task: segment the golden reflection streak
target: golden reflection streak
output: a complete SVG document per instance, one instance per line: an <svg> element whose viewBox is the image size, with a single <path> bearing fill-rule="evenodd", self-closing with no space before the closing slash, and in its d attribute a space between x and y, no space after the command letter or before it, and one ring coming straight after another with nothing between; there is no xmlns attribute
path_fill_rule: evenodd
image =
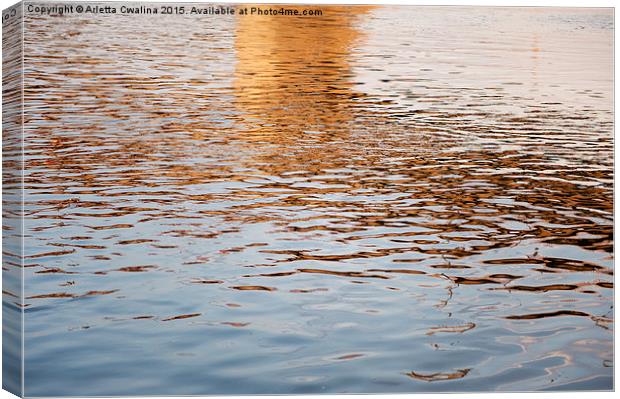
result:
<svg viewBox="0 0 620 399"><path fill-rule="evenodd" d="M235 47L237 58L234 83L235 105L243 114L243 121L252 134L244 137L248 140L266 140L280 144L289 143L304 133L319 134L329 130L329 134L347 135L348 126L353 120L353 99L361 94L355 92L351 65L352 49L361 39L363 33L354 26L358 18L375 7L370 6L348 7L331 6L323 8L325 14L321 17L268 18L257 16L237 16Z"/></svg>

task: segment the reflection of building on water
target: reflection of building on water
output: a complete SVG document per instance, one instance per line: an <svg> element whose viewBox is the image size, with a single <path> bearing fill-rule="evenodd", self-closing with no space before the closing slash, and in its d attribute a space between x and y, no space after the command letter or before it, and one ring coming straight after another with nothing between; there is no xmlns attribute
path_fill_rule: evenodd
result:
<svg viewBox="0 0 620 399"><path fill-rule="evenodd" d="M246 127L253 131L256 126L280 130L284 136L301 134L305 131L344 129L351 120L352 99L355 95L350 62L352 50L360 38L360 33L355 26L357 19L372 7L329 7L324 9L323 17L280 17L266 18L258 16L238 16L235 47L237 55L237 61L234 85L238 108L245 116Z"/></svg>

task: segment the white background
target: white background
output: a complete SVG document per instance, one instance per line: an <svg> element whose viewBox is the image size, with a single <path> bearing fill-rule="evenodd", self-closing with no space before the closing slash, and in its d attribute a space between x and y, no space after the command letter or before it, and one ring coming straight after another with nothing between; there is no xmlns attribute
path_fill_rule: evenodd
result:
<svg viewBox="0 0 620 399"><path fill-rule="evenodd" d="M430 0L381 0L377 1L365 0L265 0L249 1L239 0L228 3L274 3L293 4L297 3L306 4L393 4L416 5L469 5L492 6L530 6L615 7L615 0L593 0L587 1L571 0L522 0L518 1L510 0L506 1L490 0L446 0L442 1ZM446 398L457 399L514 399L524 397L535 399L549 398L554 399L562 399L569 398L574 399L595 397L596 398L611 398L616 396L611 392L597 393L591 392L581 393L517 393L503 394L487 393L465 394L421 394L373 395L373 398L382 399L391 398L414 399L442 399ZM358 397L360 395L304 395L297 398L318 399L344 399ZM0 7L4 9L16 3L16 0L0 0ZM0 399L16 398L5 391L0 391ZM151 2L168 3L181 3L184 1L167 0L151 0ZM618 156L617 142L614 141L614 164L617 164ZM56 4L63 4L73 2L80 3L80 1L60 0L50 2ZM293 398L293 396L262 396L261 398L269 399L282 398ZM227 1L213 1L206 0L194 2L223 4ZM617 187L614 174L614 197L617 198ZM618 33L614 30L614 43L617 43ZM617 18L614 12L614 27L617 27ZM614 204L614 214L617 214L617 204ZM616 382L618 375L618 370L614 369ZM242 397L227 396L227 398L240 398ZM618 65L614 65L616 73Z"/></svg>

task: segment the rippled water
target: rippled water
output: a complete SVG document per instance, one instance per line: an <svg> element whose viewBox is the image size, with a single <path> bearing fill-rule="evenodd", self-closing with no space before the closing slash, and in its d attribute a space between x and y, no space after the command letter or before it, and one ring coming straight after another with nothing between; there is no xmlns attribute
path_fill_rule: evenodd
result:
<svg viewBox="0 0 620 399"><path fill-rule="evenodd" d="M27 16L25 34L26 274L25 341L26 395L69 395L463 391L613 388L613 157L612 65L613 13L612 9L383 7L322 7L323 17L181 16Z"/></svg>

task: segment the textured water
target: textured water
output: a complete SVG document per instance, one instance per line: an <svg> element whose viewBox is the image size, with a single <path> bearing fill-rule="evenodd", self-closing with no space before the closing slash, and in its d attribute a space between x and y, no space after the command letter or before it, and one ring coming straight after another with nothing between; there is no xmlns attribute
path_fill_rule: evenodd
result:
<svg viewBox="0 0 620 399"><path fill-rule="evenodd" d="M613 351L613 13L612 9L380 7L321 7L322 17L66 15L61 17L27 15L25 27L25 270L25 377L28 396L163 394L465 391L612 388Z"/></svg>

